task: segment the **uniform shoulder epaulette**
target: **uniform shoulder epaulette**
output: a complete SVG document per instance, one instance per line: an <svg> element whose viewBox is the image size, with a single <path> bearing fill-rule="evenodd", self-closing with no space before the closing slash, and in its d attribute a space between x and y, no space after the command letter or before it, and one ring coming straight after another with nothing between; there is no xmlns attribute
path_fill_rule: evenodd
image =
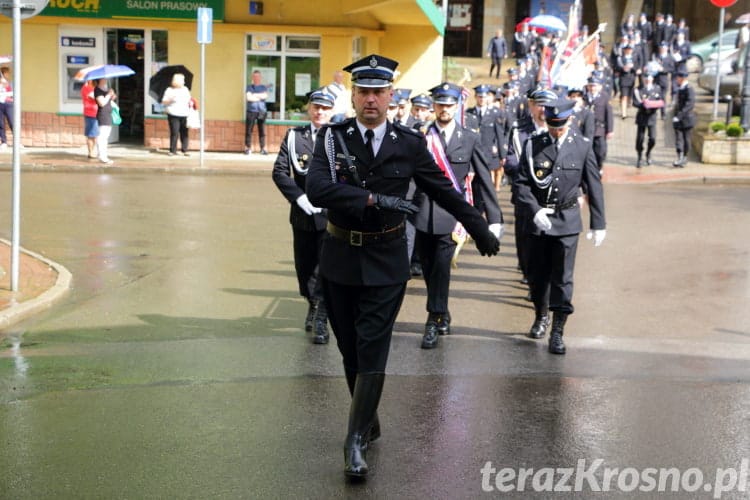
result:
<svg viewBox="0 0 750 500"><path fill-rule="evenodd" d="M293 127L294 132L303 133L307 130L309 130L309 125L302 125Z"/></svg>
<svg viewBox="0 0 750 500"><path fill-rule="evenodd" d="M330 122L326 125L332 128L344 128L347 126L352 124L355 120L354 118L349 118L340 122L334 123L330 123Z"/></svg>
<svg viewBox="0 0 750 500"><path fill-rule="evenodd" d="M549 136L545 133L541 133L541 134L531 136L530 139L534 144L542 143L546 143L550 142Z"/></svg>
<svg viewBox="0 0 750 500"><path fill-rule="evenodd" d="M397 122L393 122L392 124L395 129L401 132L407 133L418 137L423 137L423 134L418 130L416 130L410 127L408 127L402 124Z"/></svg>

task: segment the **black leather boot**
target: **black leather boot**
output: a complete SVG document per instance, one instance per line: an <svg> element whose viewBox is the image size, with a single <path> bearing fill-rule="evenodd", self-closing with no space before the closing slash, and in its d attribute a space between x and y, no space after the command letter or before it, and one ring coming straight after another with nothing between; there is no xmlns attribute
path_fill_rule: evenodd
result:
<svg viewBox="0 0 750 500"><path fill-rule="evenodd" d="M305 324L304 322L306 332L311 332L313 329L313 319L315 314L316 306L316 302L310 298L309 302L307 314L305 320Z"/></svg>
<svg viewBox="0 0 750 500"><path fill-rule="evenodd" d="M655 146L655 141L652 143L650 140L648 146L646 153L646 165L650 166L652 163L651 157L651 153L653 149Z"/></svg>
<svg viewBox="0 0 750 500"><path fill-rule="evenodd" d="M371 442L375 441L381 436L381 432L379 420L377 412L374 417L372 425L369 432L368 441ZM357 377L357 373L355 372L345 370L345 374L350 394L350 396L353 396Z"/></svg>
<svg viewBox="0 0 750 500"><path fill-rule="evenodd" d="M317 305L313 321L313 344L327 344L329 341L329 332L327 322L327 309L324 301L320 300Z"/></svg>
<svg viewBox="0 0 750 500"><path fill-rule="evenodd" d="M444 314L440 315L437 321L438 325L438 335L450 335L451 333L450 327L451 321L451 317L449 311Z"/></svg>
<svg viewBox="0 0 750 500"><path fill-rule="evenodd" d="M351 403L347 435L344 448L345 462L345 476L352 478L363 478L368 474L369 468L366 459L368 436L379 402L382 392L385 377L385 373L372 373L364 374L360 373L357 376Z"/></svg>
<svg viewBox="0 0 750 500"><path fill-rule="evenodd" d="M430 313L426 322L421 347L423 349L431 349L437 347L438 343L438 320L439 316L434 313Z"/></svg>
<svg viewBox="0 0 750 500"><path fill-rule="evenodd" d="M563 332L565 323L567 319L567 314L558 312L554 312L553 317L552 327L550 335L548 350L550 353L563 355L566 351L565 345L563 341Z"/></svg>
<svg viewBox="0 0 750 500"><path fill-rule="evenodd" d="M528 333L528 337L534 339L540 339L544 337L548 328L550 324L550 319L549 314L547 309L541 309L536 311L536 315L535 320Z"/></svg>
<svg viewBox="0 0 750 500"><path fill-rule="evenodd" d="M641 168L642 164L642 157L641 152L638 152L638 155L636 164L636 168Z"/></svg>

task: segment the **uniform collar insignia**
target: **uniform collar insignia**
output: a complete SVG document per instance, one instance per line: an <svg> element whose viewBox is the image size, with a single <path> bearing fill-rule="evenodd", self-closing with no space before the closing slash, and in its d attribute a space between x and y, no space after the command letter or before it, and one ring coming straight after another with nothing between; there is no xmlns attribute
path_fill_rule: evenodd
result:
<svg viewBox="0 0 750 500"><path fill-rule="evenodd" d="M350 126L346 131L347 135L350 136L353 134L354 130L354 128Z"/></svg>
<svg viewBox="0 0 750 500"><path fill-rule="evenodd" d="M390 134L389 134L391 138L394 142L397 141L397 133L396 135L395 131L391 130Z"/></svg>

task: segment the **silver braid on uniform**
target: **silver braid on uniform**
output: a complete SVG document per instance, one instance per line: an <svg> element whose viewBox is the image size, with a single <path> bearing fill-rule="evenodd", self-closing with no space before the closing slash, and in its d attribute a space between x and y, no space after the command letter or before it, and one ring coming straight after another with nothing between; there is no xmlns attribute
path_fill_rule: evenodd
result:
<svg viewBox="0 0 750 500"><path fill-rule="evenodd" d="M324 136L325 143L324 141L327 156L329 161L329 166L331 177L332 182L336 183L337 180L335 162L335 147L334 138L330 127L326 127L325 138Z"/></svg>
<svg viewBox="0 0 750 500"><path fill-rule="evenodd" d="M299 175L306 176L308 172L308 167L303 166L299 163L296 152L296 145L295 134L293 129L291 129L287 137L287 146L290 160L294 169Z"/></svg>

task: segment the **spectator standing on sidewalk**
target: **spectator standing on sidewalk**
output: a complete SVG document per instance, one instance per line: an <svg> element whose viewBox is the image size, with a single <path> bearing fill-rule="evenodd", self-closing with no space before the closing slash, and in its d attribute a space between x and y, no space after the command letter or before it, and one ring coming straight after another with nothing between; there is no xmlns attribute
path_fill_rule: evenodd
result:
<svg viewBox="0 0 750 500"><path fill-rule="evenodd" d="M189 132L187 126L187 118L190 111L192 98L189 90L185 85L185 75L180 73L175 73L172 79L171 86L166 89L163 96L162 101L167 114L170 134L170 143L169 156L174 156L177 152L177 142L179 137L181 149L181 153L185 156L189 156L188 150L189 144Z"/></svg>
<svg viewBox="0 0 750 500"><path fill-rule="evenodd" d="M333 113L335 97L327 92L327 86L309 93L307 111L310 124L289 129L281 143L279 152L273 168L272 177L277 187L290 203L289 221L292 226L295 269L300 293L308 302L308 310L305 322L305 331L313 332L312 343L317 344L327 344L329 340L326 305L323 296L322 283L318 276L319 257L327 221L326 216L322 209L312 205L305 193L307 175L319 129L329 122Z"/></svg>
<svg viewBox="0 0 750 500"><path fill-rule="evenodd" d="M677 158L673 163L673 167L683 168L687 163L687 156L691 148L691 142L692 130L696 121L694 109L696 99L694 89L688 84L688 71L684 70L679 70L675 73L677 88L676 98L674 101L674 110L673 125L675 132Z"/></svg>
<svg viewBox="0 0 750 500"><path fill-rule="evenodd" d="M81 96L83 104L84 126L84 134L86 138L86 142L88 151L88 158L92 159L97 158L96 151L96 143L99 133L98 120L97 122L98 105L94 96L95 86L94 80L86 80L81 89Z"/></svg>
<svg viewBox="0 0 750 500"><path fill-rule="evenodd" d="M109 88L107 78L102 78L97 81L97 85L93 92L98 106L97 117L99 132L97 139L97 146L100 163L111 164L114 162L108 156L108 143L112 127L112 102L118 98L113 89Z"/></svg>
<svg viewBox="0 0 750 500"><path fill-rule="evenodd" d="M246 98L247 104L246 109L245 132L245 155L250 154L251 151L253 127L257 124L259 140L260 153L264 155L268 155L265 145L265 123L267 115L267 110L266 101L268 97L268 89L262 82L262 75L260 71L254 70L251 77L252 83L246 87Z"/></svg>
<svg viewBox="0 0 750 500"><path fill-rule="evenodd" d="M507 43L503 35L503 29L498 29L494 37L489 42L487 54L491 59L491 64L489 74L491 78L493 75L493 71L495 71L495 78L499 78L501 69L502 59L507 58L508 49L507 47Z"/></svg>
<svg viewBox="0 0 750 500"><path fill-rule="evenodd" d="M6 123L11 132L13 132L13 90L11 82L10 71L9 67L3 66L0 70L0 149L7 149Z"/></svg>
<svg viewBox="0 0 750 500"><path fill-rule="evenodd" d="M351 92L344 84L344 71L338 70L333 73L333 82L324 88L331 95L335 97L335 102L333 110L333 115L330 121L335 123L342 121L351 115Z"/></svg>

